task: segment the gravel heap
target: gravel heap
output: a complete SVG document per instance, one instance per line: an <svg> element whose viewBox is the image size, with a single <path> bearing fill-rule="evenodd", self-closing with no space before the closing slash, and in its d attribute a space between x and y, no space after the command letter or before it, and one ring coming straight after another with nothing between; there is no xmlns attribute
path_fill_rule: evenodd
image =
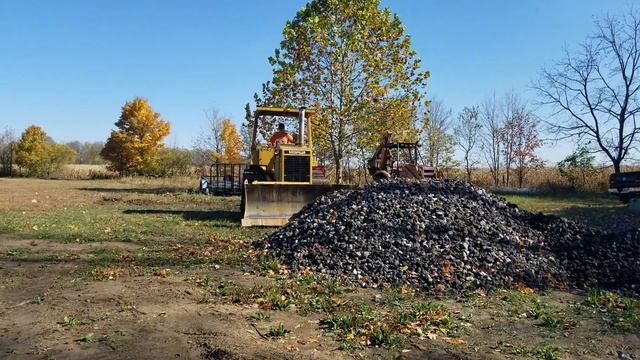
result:
<svg viewBox="0 0 640 360"><path fill-rule="evenodd" d="M451 180L430 180L422 182L382 181L353 190L341 190L320 197L293 217L286 226L256 243L256 247L278 257L295 271L306 269L343 278L362 286L377 286L389 284L412 284L434 291L480 288L488 289L513 287L520 283L536 288L596 287L636 292L640 289L640 232L636 230L619 234L608 233L558 217L527 212L466 182Z"/></svg>

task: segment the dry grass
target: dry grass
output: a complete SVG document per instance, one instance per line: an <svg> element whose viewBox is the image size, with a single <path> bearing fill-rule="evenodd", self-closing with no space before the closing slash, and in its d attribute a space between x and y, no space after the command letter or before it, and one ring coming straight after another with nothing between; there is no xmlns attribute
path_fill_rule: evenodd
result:
<svg viewBox="0 0 640 360"><path fill-rule="evenodd" d="M557 167L548 167L550 168L530 169L526 175L523 183L523 187L528 188L534 188L551 191L558 190L566 190L571 187L565 178L562 177ZM608 176L612 173L612 169L608 168L599 168L593 170L590 174L584 187L579 190L594 191L601 191L607 188L608 184ZM490 188L494 186L490 171L486 168L482 168L474 171L472 177L473 182L481 186ZM463 179L467 178L462 170L456 170L452 172L452 177ZM517 181L516 174L512 172L510 183L511 187L517 187ZM503 172L501 176L501 186L506 186L506 176Z"/></svg>
<svg viewBox="0 0 640 360"><path fill-rule="evenodd" d="M15 178L0 178L0 211L20 209L28 211L46 212L75 205L90 205L101 201L106 197L122 194L135 193L143 197L154 194L195 192L198 185L197 178L191 177L158 178L140 177L123 177L125 178L94 180L74 180Z"/></svg>
<svg viewBox="0 0 640 360"><path fill-rule="evenodd" d="M525 177L523 184L523 188L535 188L547 192L574 190L599 192L605 190L608 185L608 178L614 169L607 167L596 168L588 174L586 184L579 189L572 189L570 184L561 175L557 167L547 167L547 168L533 169L529 170ZM360 185L371 181L371 178L365 169L359 168L345 171L344 180L348 183ZM488 168L480 168L474 170L472 174L472 181L473 183L486 188L495 188L490 172ZM464 170L460 168L453 168L444 170L440 173L440 177L466 180L466 174ZM517 187L517 179L515 173L511 174L510 187ZM327 169L327 176L331 179L335 179L335 172L331 169ZM506 186L506 175L503 173L500 178L500 186ZM636 171L640 167L627 167L623 171Z"/></svg>
<svg viewBox="0 0 640 360"><path fill-rule="evenodd" d="M177 191L181 190L185 191L196 190L198 187L198 176L182 176L158 178L139 176L133 176L131 177L125 177L118 179L118 183L127 185L128 186L139 186L147 188L170 189Z"/></svg>
<svg viewBox="0 0 640 360"><path fill-rule="evenodd" d="M52 176L54 178L68 180L85 180L108 179L112 179L118 177L118 174L107 169L106 165L78 164L69 164L64 166Z"/></svg>

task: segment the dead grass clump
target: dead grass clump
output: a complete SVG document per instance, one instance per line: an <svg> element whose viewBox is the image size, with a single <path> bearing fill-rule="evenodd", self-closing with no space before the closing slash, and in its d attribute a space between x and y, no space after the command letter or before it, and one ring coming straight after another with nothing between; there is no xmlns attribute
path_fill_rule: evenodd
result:
<svg viewBox="0 0 640 360"><path fill-rule="evenodd" d="M89 180L112 179L117 178L118 174L107 169L106 165L75 164L69 164L60 169L53 177L65 180Z"/></svg>

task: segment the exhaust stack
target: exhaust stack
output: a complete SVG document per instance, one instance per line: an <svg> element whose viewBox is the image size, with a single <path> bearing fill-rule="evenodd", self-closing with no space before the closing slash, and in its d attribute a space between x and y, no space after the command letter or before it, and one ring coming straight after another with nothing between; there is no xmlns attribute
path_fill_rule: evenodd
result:
<svg viewBox="0 0 640 360"><path fill-rule="evenodd" d="M299 132L299 136L298 134L299 139L298 144L301 148L305 146L305 124L306 126L305 117L305 107L300 107L299 110L299 128L298 126Z"/></svg>

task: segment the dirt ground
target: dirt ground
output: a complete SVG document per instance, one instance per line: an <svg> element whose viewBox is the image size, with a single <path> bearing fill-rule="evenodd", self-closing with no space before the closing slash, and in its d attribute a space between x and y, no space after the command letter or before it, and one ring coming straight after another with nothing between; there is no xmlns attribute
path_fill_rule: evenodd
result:
<svg viewBox="0 0 640 360"><path fill-rule="evenodd" d="M329 299L332 306L326 310L302 311L301 303L292 301L282 308L265 307L263 296L257 289L286 280L290 274L258 270L245 245L272 230L240 228L237 199L209 197L188 192L191 182L134 179L93 181L54 181L22 179L0 179L0 359L331 359L354 358L407 359L589 359L640 359L639 307L636 299L621 300L613 294L602 295L614 305L589 306L590 297L581 291L538 292L531 289L507 289L488 294L481 292L465 297L426 298L411 291L351 288ZM378 345L350 343L353 333L340 334L320 326L328 317L341 314L354 303L374 307L379 319L397 318L403 305L421 301L437 302L451 320L423 333L408 332L401 342L382 342ZM240 295L224 293L231 283ZM278 326L288 329L285 334L273 335Z"/></svg>

